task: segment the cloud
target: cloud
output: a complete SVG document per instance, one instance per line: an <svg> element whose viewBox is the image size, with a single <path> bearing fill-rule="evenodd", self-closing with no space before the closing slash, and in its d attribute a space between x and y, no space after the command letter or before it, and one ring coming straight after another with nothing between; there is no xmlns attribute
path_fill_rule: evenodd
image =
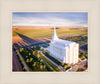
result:
<svg viewBox="0 0 100 84"><path fill-rule="evenodd" d="M87 26L87 24L85 24L83 20L79 19L74 20L65 18L57 17L56 16L54 17L52 16L51 18L50 16L46 17L38 17L40 16L36 17L31 16L27 17L22 16L24 17L16 15L13 17L13 26L55 26L53 25L58 26L66 26L64 27L68 26L66 27L80 26Z"/></svg>

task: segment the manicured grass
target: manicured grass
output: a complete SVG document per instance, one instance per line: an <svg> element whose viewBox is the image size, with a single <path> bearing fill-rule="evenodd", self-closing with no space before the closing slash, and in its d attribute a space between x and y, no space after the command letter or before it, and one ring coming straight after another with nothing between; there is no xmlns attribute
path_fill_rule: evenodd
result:
<svg viewBox="0 0 100 84"><path fill-rule="evenodd" d="M41 54L40 53L41 58L45 60L51 67L52 65L52 68L56 71L62 71L60 69L47 59Z"/></svg>
<svg viewBox="0 0 100 84"><path fill-rule="evenodd" d="M29 29L29 30L22 30L22 29L18 29L16 30L15 29L13 30L13 36L18 36L18 34L17 33L19 33L22 34L31 38L39 38L39 37L51 37L53 33L53 29L43 29L41 28L41 29ZM56 31L58 36L82 35L81 34L87 34L87 30L76 30L76 29L72 29L71 31L70 29L62 29L61 27L60 29L56 29ZM18 32L16 33L16 32Z"/></svg>
<svg viewBox="0 0 100 84"><path fill-rule="evenodd" d="M47 57L57 64L60 65L61 65L61 62L56 59L50 55L49 55L47 51L44 53L46 57Z"/></svg>

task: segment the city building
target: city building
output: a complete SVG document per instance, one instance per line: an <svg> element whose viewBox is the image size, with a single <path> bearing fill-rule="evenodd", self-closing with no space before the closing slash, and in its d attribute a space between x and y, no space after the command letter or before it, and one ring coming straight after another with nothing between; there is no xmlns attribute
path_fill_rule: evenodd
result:
<svg viewBox="0 0 100 84"><path fill-rule="evenodd" d="M79 48L79 44L78 43L66 40L59 39L56 33L56 31L54 27L54 31L50 45L47 49L47 50L51 55L52 56L55 58L61 59L60 60L60 61L65 63L72 64L73 63L74 64L78 62L78 56Z"/></svg>

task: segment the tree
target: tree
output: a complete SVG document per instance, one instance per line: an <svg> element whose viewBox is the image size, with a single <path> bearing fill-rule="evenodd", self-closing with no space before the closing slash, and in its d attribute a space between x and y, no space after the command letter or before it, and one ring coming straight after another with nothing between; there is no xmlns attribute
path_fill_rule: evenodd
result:
<svg viewBox="0 0 100 84"><path fill-rule="evenodd" d="M40 65L40 69L43 70L43 65Z"/></svg>
<svg viewBox="0 0 100 84"><path fill-rule="evenodd" d="M57 57L57 61L60 61L59 57L58 59Z"/></svg>
<svg viewBox="0 0 100 84"><path fill-rule="evenodd" d="M52 54L48 53L49 56Z"/></svg>
<svg viewBox="0 0 100 84"><path fill-rule="evenodd" d="M46 67L46 65L44 65L43 68L44 70Z"/></svg>
<svg viewBox="0 0 100 84"><path fill-rule="evenodd" d="M20 48L19 51L21 52L25 49L22 48Z"/></svg>
<svg viewBox="0 0 100 84"><path fill-rule="evenodd" d="M33 61L33 58L30 58L30 62Z"/></svg>
<svg viewBox="0 0 100 84"><path fill-rule="evenodd" d="M35 51L33 51L33 55L35 55Z"/></svg>
<svg viewBox="0 0 100 84"><path fill-rule="evenodd" d="M43 51L43 47L39 47L41 48L39 49Z"/></svg>
<svg viewBox="0 0 100 84"><path fill-rule="evenodd" d="M62 62L61 65L64 66L64 62Z"/></svg>
<svg viewBox="0 0 100 84"><path fill-rule="evenodd" d="M67 63L66 66L65 64L63 68L66 70L69 66Z"/></svg>
<svg viewBox="0 0 100 84"><path fill-rule="evenodd" d="M81 68L78 68L77 72L78 71L85 71Z"/></svg>
<svg viewBox="0 0 100 84"><path fill-rule="evenodd" d="M30 63L29 59L26 59L27 64L29 61Z"/></svg>
<svg viewBox="0 0 100 84"><path fill-rule="evenodd" d="M26 67L22 67L24 68L22 69L26 71Z"/></svg>
<svg viewBox="0 0 100 84"><path fill-rule="evenodd" d="M84 54L83 56L82 54L81 60L84 60L85 58Z"/></svg>
<svg viewBox="0 0 100 84"><path fill-rule="evenodd" d="M41 57L39 56L41 55L37 54L37 58Z"/></svg>
<svg viewBox="0 0 100 84"><path fill-rule="evenodd" d="M44 50L43 53L46 53L48 51Z"/></svg>
<svg viewBox="0 0 100 84"><path fill-rule="evenodd" d="M29 57L31 54L32 53L29 53Z"/></svg>
<svg viewBox="0 0 100 84"><path fill-rule="evenodd" d="M34 62L32 66L35 67L36 66L36 62Z"/></svg>
<svg viewBox="0 0 100 84"><path fill-rule="evenodd" d="M36 46L33 46L34 49L36 49Z"/></svg>
<svg viewBox="0 0 100 84"><path fill-rule="evenodd" d="M51 43L47 43L48 47L50 44Z"/></svg>
<svg viewBox="0 0 100 84"><path fill-rule="evenodd" d="M36 49L36 53L39 54L39 51L37 50Z"/></svg>
<svg viewBox="0 0 100 84"><path fill-rule="evenodd" d="M40 62L42 63L43 61L41 58Z"/></svg>
<svg viewBox="0 0 100 84"><path fill-rule="evenodd" d="M28 56L25 57L28 58Z"/></svg>

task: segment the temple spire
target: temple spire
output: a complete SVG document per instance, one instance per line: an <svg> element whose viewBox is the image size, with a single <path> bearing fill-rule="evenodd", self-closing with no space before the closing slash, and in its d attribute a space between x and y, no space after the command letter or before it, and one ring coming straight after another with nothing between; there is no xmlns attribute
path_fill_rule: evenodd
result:
<svg viewBox="0 0 100 84"><path fill-rule="evenodd" d="M56 29L54 25L54 32L52 37L52 41L58 40L58 37L56 33Z"/></svg>

